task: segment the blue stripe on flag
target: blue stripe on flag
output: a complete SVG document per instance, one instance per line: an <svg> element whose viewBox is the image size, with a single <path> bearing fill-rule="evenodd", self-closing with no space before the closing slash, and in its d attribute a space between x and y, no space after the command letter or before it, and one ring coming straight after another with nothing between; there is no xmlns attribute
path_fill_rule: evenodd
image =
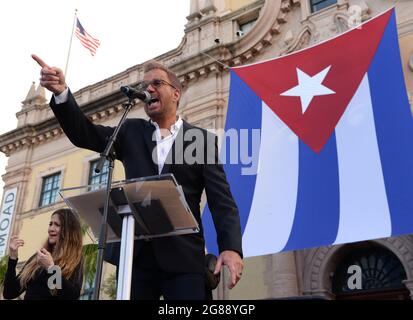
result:
<svg viewBox="0 0 413 320"><path fill-rule="evenodd" d="M320 246L330 244L335 240L337 233L339 221L339 179L336 140L334 132L329 140L318 155L300 140L299 145L299 173L297 203L294 222L289 239L283 251Z"/></svg>
<svg viewBox="0 0 413 320"><path fill-rule="evenodd" d="M261 129L262 113L262 101L238 76L234 71L230 71L231 76L230 93L226 122L225 132L231 129L237 131L239 136L240 129L248 129L248 138L249 136L248 147L249 153L251 156L251 129ZM238 155L236 163L230 164L231 156L230 154L231 146L227 140L227 146L221 150L221 159L224 151L226 151L224 167L234 200L238 207L240 215L241 225L241 230L243 233L247 222L255 189L256 175L242 175L242 169L248 167L248 165L242 164L239 156L240 148L246 148L238 145ZM213 224L209 207L206 205L202 215L202 219L207 250L212 253L218 254L218 249L216 241L216 232Z"/></svg>
<svg viewBox="0 0 413 320"><path fill-rule="evenodd" d="M392 224L392 236L413 232L413 226L413 168L412 164L413 154L413 122L405 87L400 56L395 13L390 19L376 54L369 69L368 74L373 105L373 109L379 148Z"/></svg>

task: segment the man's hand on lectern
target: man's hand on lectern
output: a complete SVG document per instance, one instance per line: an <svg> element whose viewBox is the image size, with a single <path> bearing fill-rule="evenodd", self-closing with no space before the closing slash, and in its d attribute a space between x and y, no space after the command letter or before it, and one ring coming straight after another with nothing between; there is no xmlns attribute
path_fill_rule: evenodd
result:
<svg viewBox="0 0 413 320"><path fill-rule="evenodd" d="M234 251L230 250L225 250L219 255L215 269L214 274L218 274L220 271L223 265L227 266L230 272L231 276L231 280L228 286L229 289L232 289L238 282L241 279L243 267L243 263L242 259L238 253Z"/></svg>

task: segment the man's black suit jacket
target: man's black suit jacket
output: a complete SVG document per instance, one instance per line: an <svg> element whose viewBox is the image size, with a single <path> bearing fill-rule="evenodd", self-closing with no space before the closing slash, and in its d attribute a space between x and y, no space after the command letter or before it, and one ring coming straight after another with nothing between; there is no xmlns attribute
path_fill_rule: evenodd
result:
<svg viewBox="0 0 413 320"><path fill-rule="evenodd" d="M151 240L154 253L161 268L168 272L184 273L182 272L204 273L204 241L200 210L200 199L205 188L207 199L217 234L217 241L220 252L227 250L237 251L242 257L241 234L239 215L237 207L234 201L221 164L218 163L217 141L216 136L203 129L192 126L184 121L168 156L169 161L165 163L162 173L172 173L183 189L187 203L201 228L200 233L194 234L161 238ZM155 128L150 122L143 119L127 119L121 129L115 147L116 157L123 163L127 179L156 175L159 173L157 164L153 160L152 155L157 141L152 139ZM71 92L66 103L56 105L53 97L50 105L63 130L74 145L101 153L106 145L107 139L115 129L107 126L94 125L80 110ZM118 264L119 256L119 244L112 246L108 246L105 259L114 264ZM185 152L192 153L198 161L193 164L188 164L183 156ZM143 241L135 241L134 257L136 257L143 245ZM190 141L184 141L183 137L194 136ZM194 143L198 144L196 149Z"/></svg>

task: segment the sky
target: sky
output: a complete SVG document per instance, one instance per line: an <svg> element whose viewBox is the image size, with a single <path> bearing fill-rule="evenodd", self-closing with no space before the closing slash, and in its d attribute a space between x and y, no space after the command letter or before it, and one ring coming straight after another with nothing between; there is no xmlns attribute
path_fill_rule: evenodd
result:
<svg viewBox="0 0 413 320"><path fill-rule="evenodd" d="M101 44L94 57L82 46L77 38L73 35L66 81L73 92L95 83L178 47L184 36L184 29L189 13L189 0L120 0L114 1L100 0L14 0L12 1L2 1L0 5L0 32L1 36L0 65L1 114L0 119L0 135L15 129L17 124L16 113L21 110L21 102L25 99L32 83L39 84L40 68L30 55L35 53L49 65L65 69L74 19L75 9L77 9L77 15L85 30L92 36L100 40ZM7 157L0 152L0 176L5 173ZM0 200L3 192L3 182L0 178ZM51 98L48 92L47 99Z"/></svg>

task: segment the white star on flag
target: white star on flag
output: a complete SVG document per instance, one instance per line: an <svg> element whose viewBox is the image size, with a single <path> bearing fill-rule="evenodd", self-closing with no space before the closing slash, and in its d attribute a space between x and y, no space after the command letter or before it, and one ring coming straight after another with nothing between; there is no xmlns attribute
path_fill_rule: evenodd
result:
<svg viewBox="0 0 413 320"><path fill-rule="evenodd" d="M322 84L327 74L331 67L331 65L312 77L307 74L298 68L297 67L298 85L280 94L283 96L299 96L301 101L302 111L304 115L312 100L316 96L334 94L336 93Z"/></svg>

